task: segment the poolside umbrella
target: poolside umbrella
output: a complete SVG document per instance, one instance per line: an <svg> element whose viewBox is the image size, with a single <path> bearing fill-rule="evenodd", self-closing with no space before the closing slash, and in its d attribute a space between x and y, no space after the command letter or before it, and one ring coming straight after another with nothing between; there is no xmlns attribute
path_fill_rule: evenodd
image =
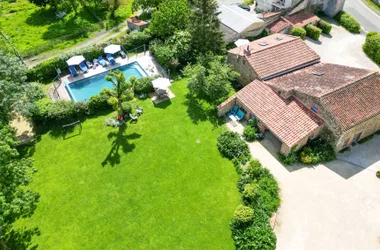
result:
<svg viewBox="0 0 380 250"><path fill-rule="evenodd" d="M113 54L120 51L121 50L121 46L120 45L116 45L112 44L104 48L104 53L109 54Z"/></svg>
<svg viewBox="0 0 380 250"><path fill-rule="evenodd" d="M235 45L238 47L245 45L250 43L250 41L246 39L237 39L239 40L235 41Z"/></svg>
<svg viewBox="0 0 380 250"><path fill-rule="evenodd" d="M167 89L171 84L169 79L168 78L164 78L160 77L161 78L158 78L152 81L152 84L154 88L163 89Z"/></svg>
<svg viewBox="0 0 380 250"><path fill-rule="evenodd" d="M74 65L78 65L86 59L81 55L77 56L74 56L67 60L66 63L70 66Z"/></svg>

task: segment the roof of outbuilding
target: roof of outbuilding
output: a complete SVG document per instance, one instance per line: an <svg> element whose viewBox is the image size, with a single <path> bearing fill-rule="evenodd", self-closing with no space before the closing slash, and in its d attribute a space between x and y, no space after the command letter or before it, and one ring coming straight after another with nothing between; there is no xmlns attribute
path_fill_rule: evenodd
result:
<svg viewBox="0 0 380 250"><path fill-rule="evenodd" d="M321 102L327 111L331 113L339 124L343 131L346 131L353 127L366 121L373 117L380 115L380 77L379 72L366 77L356 82L331 93L321 98Z"/></svg>
<svg viewBox="0 0 380 250"><path fill-rule="evenodd" d="M320 19L319 17L310 12L306 11L300 11L290 16L286 16L282 17L281 18L287 22L294 28L299 27L303 27L307 25L308 24L319 21Z"/></svg>
<svg viewBox="0 0 380 250"><path fill-rule="evenodd" d="M243 31L247 28L254 23L262 23L264 26L264 21L258 18L247 11L240 8L239 6L235 5L221 5L219 9L221 12L218 17L221 21L222 24L225 25L236 32L239 33Z"/></svg>
<svg viewBox="0 0 380 250"><path fill-rule="evenodd" d="M276 33L281 31L291 26L289 23L281 19L271 24L267 27L271 32Z"/></svg>
<svg viewBox="0 0 380 250"><path fill-rule="evenodd" d="M236 94L236 98L246 106L253 114L257 116L260 121L264 123L267 128L284 143L291 148L299 142L324 123L324 121L294 98L286 101L267 85L259 80L256 80L246 86Z"/></svg>
<svg viewBox="0 0 380 250"><path fill-rule="evenodd" d="M266 82L267 84L283 91L289 91L294 90L306 94L318 97L325 95L357 81L370 74L374 74L376 72L370 70L350 67L336 64L324 63L318 63L292 72L270 80Z"/></svg>
<svg viewBox="0 0 380 250"><path fill-rule="evenodd" d="M275 34L253 41L249 44L250 52L252 54L244 56L249 63L260 79L266 79L286 73L286 72L318 62L320 59L319 55L313 50L301 39L297 37L281 34ZM230 50L229 53L241 55L244 55L244 49L248 46L246 45Z"/></svg>

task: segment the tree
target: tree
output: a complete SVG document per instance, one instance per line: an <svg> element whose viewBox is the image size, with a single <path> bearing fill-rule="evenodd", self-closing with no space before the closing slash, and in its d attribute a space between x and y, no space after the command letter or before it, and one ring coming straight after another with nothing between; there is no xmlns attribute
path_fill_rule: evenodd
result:
<svg viewBox="0 0 380 250"><path fill-rule="evenodd" d="M134 13L135 12L141 9L146 10L144 9L152 8L156 8L158 7L160 3L164 2L164 0L134 0L132 5L132 9Z"/></svg>
<svg viewBox="0 0 380 250"><path fill-rule="evenodd" d="M114 19L115 17L115 13L118 8L119 8L120 4L120 0L109 0L110 11L109 16L110 14L110 18Z"/></svg>
<svg viewBox="0 0 380 250"><path fill-rule="evenodd" d="M190 14L190 10L186 0L171 0L163 2L159 6L159 10L153 13L152 18L150 24L150 29L152 33L163 38L166 38L174 34L175 31L184 29L187 27Z"/></svg>
<svg viewBox="0 0 380 250"><path fill-rule="evenodd" d="M184 75L189 78L188 81L188 86L190 93L196 96L200 99L202 99L214 104L222 101L227 98L229 94L232 89L231 82L237 78L239 74L235 71L233 69L230 65L223 63L221 58L212 56L206 56L202 57L199 57L197 63L193 65L188 65L184 71Z"/></svg>
<svg viewBox="0 0 380 250"><path fill-rule="evenodd" d="M194 10L191 16L189 29L192 39L193 50L198 54L206 54L207 52L211 52L215 54L222 54L225 50L225 44L223 38L223 34L220 28L221 23L218 17L218 11L217 13L218 4L216 0L194 0Z"/></svg>
<svg viewBox="0 0 380 250"><path fill-rule="evenodd" d="M108 101L118 113L119 115L124 116L125 112L123 106L125 106L125 101L130 100L132 95L133 95L133 91L132 84L126 80L124 73L119 70L114 70L116 71L110 71L108 76L107 74L106 79L106 80L112 83L114 87L110 92L110 97Z"/></svg>

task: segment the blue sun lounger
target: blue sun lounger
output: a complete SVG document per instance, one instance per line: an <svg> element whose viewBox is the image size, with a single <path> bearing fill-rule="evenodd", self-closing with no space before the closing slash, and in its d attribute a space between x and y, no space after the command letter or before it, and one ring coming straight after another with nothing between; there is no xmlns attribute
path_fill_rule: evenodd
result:
<svg viewBox="0 0 380 250"><path fill-rule="evenodd" d="M78 76L78 72L76 70L74 66L69 66L69 70L72 76L74 77Z"/></svg>
<svg viewBox="0 0 380 250"><path fill-rule="evenodd" d="M101 66L106 67L107 65L106 61L104 60L102 56L99 56L98 61Z"/></svg>
<svg viewBox="0 0 380 250"><path fill-rule="evenodd" d="M79 65L80 68L83 73L87 73L88 72L88 68L87 67L84 63L85 62L81 62Z"/></svg>
<svg viewBox="0 0 380 250"><path fill-rule="evenodd" d="M239 108L236 104L233 109L228 113L228 117L230 115L234 115L238 112Z"/></svg>
<svg viewBox="0 0 380 250"><path fill-rule="evenodd" d="M238 121L239 121L243 119L245 115L243 111L240 109L239 109L235 116Z"/></svg>
<svg viewBox="0 0 380 250"><path fill-rule="evenodd" d="M112 64L115 64L116 63L115 60L111 54L107 54L106 57L108 61Z"/></svg>

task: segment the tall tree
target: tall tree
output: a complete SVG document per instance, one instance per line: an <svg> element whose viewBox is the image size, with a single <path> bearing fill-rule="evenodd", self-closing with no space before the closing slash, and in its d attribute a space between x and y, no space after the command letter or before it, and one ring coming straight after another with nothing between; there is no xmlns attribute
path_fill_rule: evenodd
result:
<svg viewBox="0 0 380 250"><path fill-rule="evenodd" d="M112 83L114 87L110 92L110 97L107 101L112 105L114 109L118 111L118 114L124 116L123 103L130 99L133 94L133 91L132 84L126 80L124 73L119 70L114 70L116 71L110 71L108 75L106 76L106 80Z"/></svg>
<svg viewBox="0 0 380 250"><path fill-rule="evenodd" d="M109 2L109 14L111 19L114 19L115 18L115 14L116 10L120 7L120 0L111 0L107 1Z"/></svg>
<svg viewBox="0 0 380 250"><path fill-rule="evenodd" d="M186 0L171 0L163 2L159 5L159 9L153 13L152 18L150 24L150 29L152 33L163 38L171 37L175 32L175 31L184 29L187 27L190 14L190 10Z"/></svg>
<svg viewBox="0 0 380 250"><path fill-rule="evenodd" d="M194 0L194 10L191 16L190 21L189 30L192 38L192 42L193 50L198 54L206 54L207 52L211 52L215 54L222 54L225 50L225 44L223 38L223 33L220 29L221 22L218 17L218 11L217 13L218 4L216 0Z"/></svg>
<svg viewBox="0 0 380 250"><path fill-rule="evenodd" d="M158 7L160 3L164 2L164 0L134 0L132 6L133 11L135 12L141 9L145 10L149 8L156 8Z"/></svg>

